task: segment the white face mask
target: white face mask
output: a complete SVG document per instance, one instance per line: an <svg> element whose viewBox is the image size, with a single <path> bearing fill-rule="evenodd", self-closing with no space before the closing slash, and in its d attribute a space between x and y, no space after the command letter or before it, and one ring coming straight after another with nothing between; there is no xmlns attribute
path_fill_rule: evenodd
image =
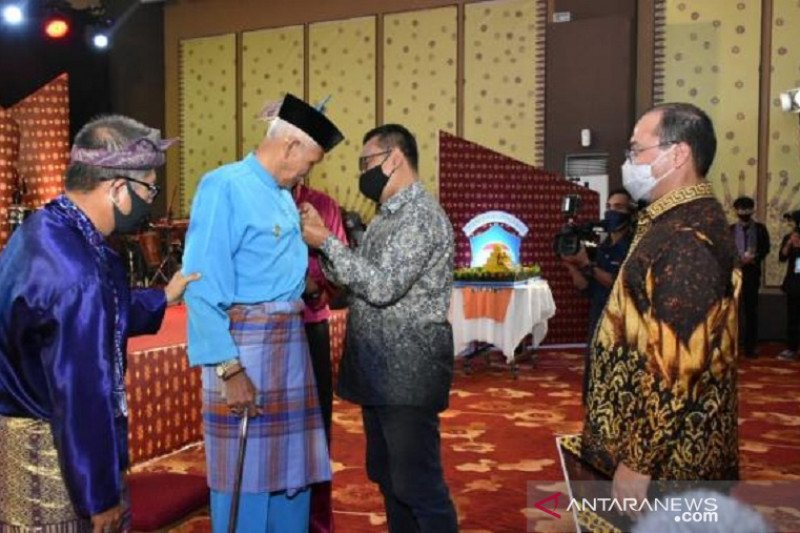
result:
<svg viewBox="0 0 800 533"><path fill-rule="evenodd" d="M630 159L626 159L625 163L621 166L623 186L631 195L634 201L644 200L649 201L651 193L657 182L665 178L675 170L674 167L659 178L654 177L652 173L652 166L660 160L665 155L672 151L672 146L669 151L664 152L660 155L650 164L635 164Z"/></svg>

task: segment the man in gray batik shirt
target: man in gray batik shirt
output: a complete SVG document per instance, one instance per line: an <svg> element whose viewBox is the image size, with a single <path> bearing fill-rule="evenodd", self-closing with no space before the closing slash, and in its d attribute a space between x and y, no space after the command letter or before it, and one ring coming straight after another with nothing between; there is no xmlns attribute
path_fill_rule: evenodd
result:
<svg viewBox="0 0 800 533"><path fill-rule="evenodd" d="M379 212L366 231L362 246L352 251L330 234L311 205L301 205L304 240L323 254L323 267L333 282L348 288L351 304L348 318L345 351L339 370L338 395L361 406L367 443L367 474L382 489L390 531L412 531L448 533L457 531L457 517L444 480L441 464L438 413L447 408L454 358L452 332L447 316L452 286L454 243L451 224L437 202L424 189L417 177L417 143L407 128L392 124L378 127L366 133L359 163L361 194L380 204Z"/></svg>

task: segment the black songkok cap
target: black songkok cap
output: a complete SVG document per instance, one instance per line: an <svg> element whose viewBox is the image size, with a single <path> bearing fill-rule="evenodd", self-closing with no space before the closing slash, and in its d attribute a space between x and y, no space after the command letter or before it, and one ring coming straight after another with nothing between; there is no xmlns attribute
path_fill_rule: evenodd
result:
<svg viewBox="0 0 800 533"><path fill-rule="evenodd" d="M287 93L278 113L278 117L295 126L310 136L326 153L332 149L345 138L333 123L324 114L300 99L291 94Z"/></svg>

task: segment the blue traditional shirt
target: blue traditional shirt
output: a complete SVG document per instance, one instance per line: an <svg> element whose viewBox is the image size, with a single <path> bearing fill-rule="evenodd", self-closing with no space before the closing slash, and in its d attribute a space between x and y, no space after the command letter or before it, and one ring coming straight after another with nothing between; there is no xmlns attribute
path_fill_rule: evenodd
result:
<svg viewBox="0 0 800 533"><path fill-rule="evenodd" d="M163 319L167 297L162 289L129 290L123 263L83 213L65 197L60 197L30 217L13 235L0 257L0 415L38 419L50 422L64 480L77 513L87 517L119 504L121 491L120 473L128 467L127 424L123 399L119 398L119 389L124 369L124 350L129 336L157 332Z"/></svg>
<svg viewBox="0 0 800 533"><path fill-rule="evenodd" d="M191 365L215 364L238 356L238 350L229 331L230 322L226 311L233 305L292 301L301 298L308 261L308 250L302 239L299 214L289 191L279 187L273 177L251 153L241 161L220 167L203 177L193 202L183 261L183 272L201 272L203 278L189 285L185 297L188 307L188 352Z"/></svg>

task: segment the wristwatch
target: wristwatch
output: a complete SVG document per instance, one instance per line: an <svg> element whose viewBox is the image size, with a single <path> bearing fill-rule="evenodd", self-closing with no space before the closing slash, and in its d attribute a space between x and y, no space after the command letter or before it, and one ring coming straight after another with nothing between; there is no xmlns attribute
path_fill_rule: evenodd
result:
<svg viewBox="0 0 800 533"><path fill-rule="evenodd" d="M234 359L227 360L217 364L215 367L215 373L219 378L224 379L231 369L242 366L238 358L232 358Z"/></svg>

